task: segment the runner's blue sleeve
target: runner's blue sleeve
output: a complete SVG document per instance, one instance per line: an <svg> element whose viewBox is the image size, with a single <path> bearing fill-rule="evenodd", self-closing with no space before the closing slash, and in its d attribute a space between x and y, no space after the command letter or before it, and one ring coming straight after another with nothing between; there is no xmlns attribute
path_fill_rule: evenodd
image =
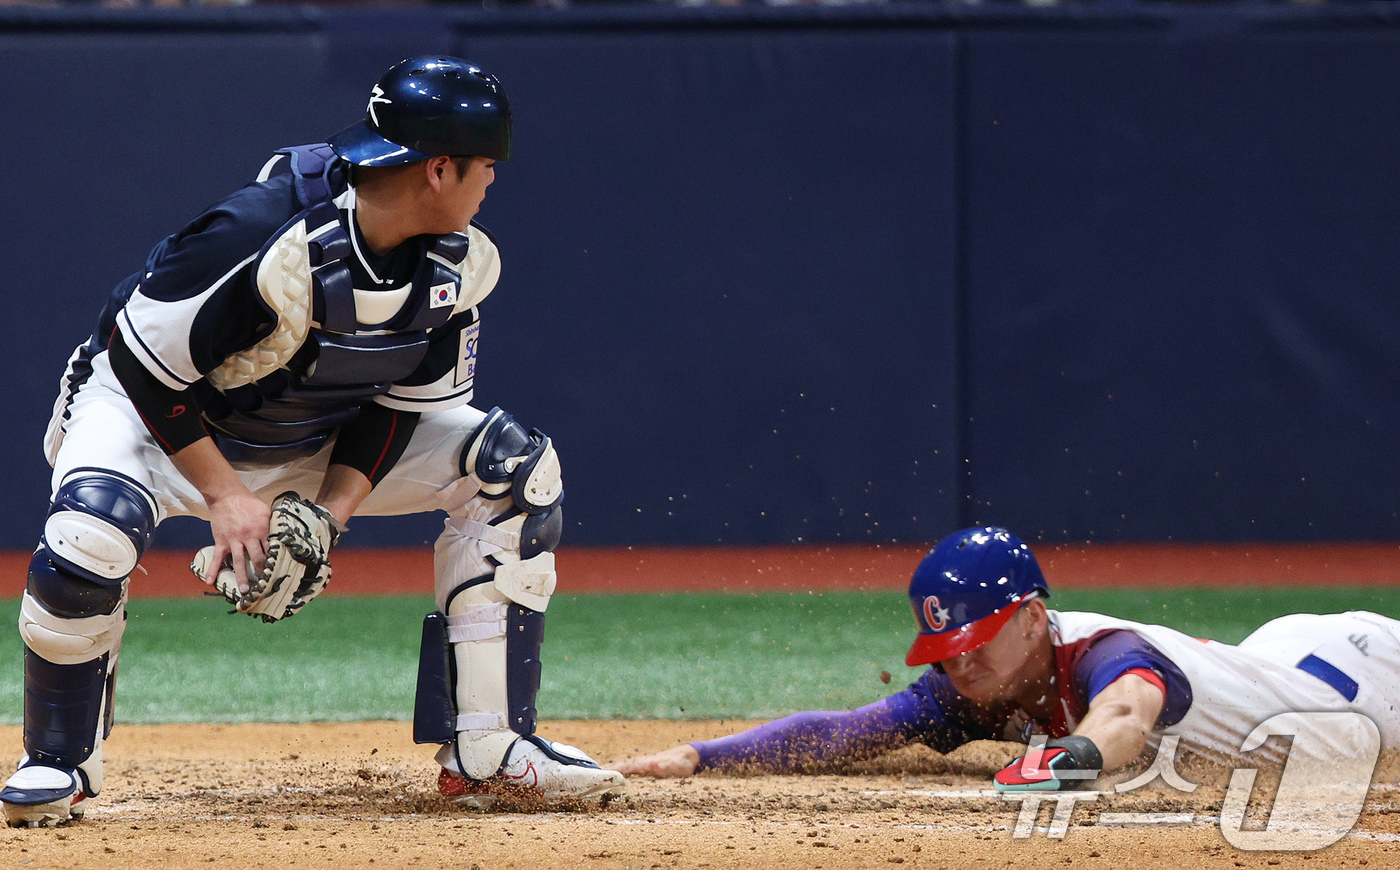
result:
<svg viewBox="0 0 1400 870"><path fill-rule="evenodd" d="M814 769L836 762L862 760L912 742L923 742L944 753L971 740L991 737L995 732L964 697L957 695L946 675L930 670L903 691L879 701L848 711L815 711L795 714L728 737L691 743L701 757L697 770L750 768L778 772L797 772Z"/></svg>

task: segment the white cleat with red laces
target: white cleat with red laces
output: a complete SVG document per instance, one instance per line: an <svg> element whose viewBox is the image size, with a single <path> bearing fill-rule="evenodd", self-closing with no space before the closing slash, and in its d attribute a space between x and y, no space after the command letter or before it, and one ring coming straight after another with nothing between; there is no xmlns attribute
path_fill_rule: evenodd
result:
<svg viewBox="0 0 1400 870"><path fill-rule="evenodd" d="M602 769L587 755L577 748L531 735L514 741L499 772L487 780L472 780L444 767L438 782L440 792L461 805L488 810L500 797L509 796L548 800L565 799L603 800L621 793L625 787L625 778L619 772Z"/></svg>

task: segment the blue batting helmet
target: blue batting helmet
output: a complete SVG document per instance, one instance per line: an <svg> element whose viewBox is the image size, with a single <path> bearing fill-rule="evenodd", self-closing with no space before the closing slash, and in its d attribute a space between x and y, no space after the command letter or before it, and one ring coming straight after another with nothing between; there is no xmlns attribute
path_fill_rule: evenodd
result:
<svg viewBox="0 0 1400 870"><path fill-rule="evenodd" d="M905 659L909 666L938 662L986 645L1032 594L1050 595L1043 574L1028 546L1011 532L999 527L979 527L962 530L943 539L918 565L911 579L909 593L919 632Z"/></svg>
<svg viewBox="0 0 1400 870"><path fill-rule="evenodd" d="M329 144L338 155L353 164L365 166L388 166L416 161L435 156L478 156L503 161L509 158L511 139L511 111L502 86L496 77L459 58L430 56L403 60L389 69L372 89L364 119L329 138Z"/></svg>

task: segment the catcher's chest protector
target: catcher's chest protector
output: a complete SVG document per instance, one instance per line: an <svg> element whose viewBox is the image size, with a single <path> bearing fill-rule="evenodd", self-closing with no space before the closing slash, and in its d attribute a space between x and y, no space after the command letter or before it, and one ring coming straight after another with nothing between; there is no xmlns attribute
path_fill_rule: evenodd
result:
<svg viewBox="0 0 1400 870"><path fill-rule="evenodd" d="M229 458L256 460L264 447L300 446L304 454L318 449L333 429L353 419L362 404L416 370L428 350L428 331L444 326L454 313L462 282L459 266L467 256L469 242L466 234L455 233L440 237L426 250L409 286L405 309L388 321L394 328L360 322L349 260L355 249L332 194L345 170L325 144L282 149L303 210L288 221L261 250L254 264L263 305L278 319L272 333L250 349L230 357L207 378L228 400L210 403L207 415L219 430L220 447Z"/></svg>

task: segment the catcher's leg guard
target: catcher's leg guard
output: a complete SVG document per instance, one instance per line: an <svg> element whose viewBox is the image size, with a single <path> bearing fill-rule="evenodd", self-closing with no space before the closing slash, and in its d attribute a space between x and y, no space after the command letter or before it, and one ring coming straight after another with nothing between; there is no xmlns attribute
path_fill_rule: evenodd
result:
<svg viewBox="0 0 1400 870"><path fill-rule="evenodd" d="M9 823L18 825L55 824L82 815L85 797L97 794L102 784L101 742L111 730L115 670L125 619L126 584L154 529L155 506L142 490L120 477L85 470L70 476L55 495L42 540L31 561L27 590L21 603L19 629L25 644L25 761L0 792Z"/></svg>
<svg viewBox="0 0 1400 870"><path fill-rule="evenodd" d="M521 606L504 596L490 577L463 587L449 602L446 614L431 614L425 622L423 661L446 664L445 680L426 671L420 672L419 701L415 725L415 740L447 744L438 758L446 768L478 781L496 775L516 737L533 735L536 723L535 701L540 683L540 651L543 639L544 613Z"/></svg>
<svg viewBox="0 0 1400 870"><path fill-rule="evenodd" d="M446 614L431 614L425 622L423 661L431 663L421 670L415 737L420 742L445 742L436 757L444 769L438 785L443 794L475 807L489 807L501 793L520 788L547 798L593 798L619 793L625 782L621 774L603 769L577 749L536 736L535 700L540 684L540 650L543 638L544 614L506 598L503 592L518 580L512 576L504 582L488 576L464 585L449 600ZM548 581L525 594L547 598L554 581L551 570Z"/></svg>
<svg viewBox="0 0 1400 870"><path fill-rule="evenodd" d="M442 791L483 805L491 800L489 781L523 783L547 796L584 796L616 791L624 782L619 774L601 770L582 753L535 736L535 701L539 688L545 611L555 587L554 550L562 530L560 467L549 440L537 431L527 432L502 411L494 408L463 449L463 472L481 482L480 494L447 521L435 553L439 612L426 619L414 733L417 741L445 743L437 757L445 770Z"/></svg>
<svg viewBox="0 0 1400 870"><path fill-rule="evenodd" d="M536 722L535 699L539 689L541 669L539 655L543 640L544 614L512 604L500 605L467 605L454 609L451 615L432 613L425 618L421 652L414 729L414 742L448 744L455 740L460 725L486 724L488 728L478 730L498 731L504 728L522 736L533 734ZM457 666L453 645L474 641L484 641L504 636L505 703L501 712L470 710L459 713Z"/></svg>

